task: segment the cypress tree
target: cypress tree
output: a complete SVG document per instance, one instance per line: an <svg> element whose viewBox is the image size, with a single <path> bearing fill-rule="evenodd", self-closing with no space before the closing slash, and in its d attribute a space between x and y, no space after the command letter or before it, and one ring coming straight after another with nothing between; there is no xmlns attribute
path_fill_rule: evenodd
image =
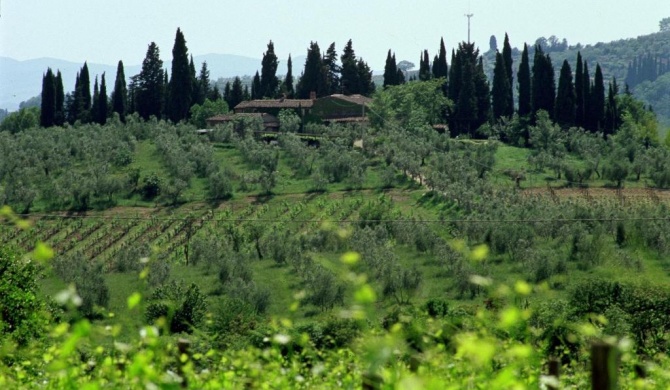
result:
<svg viewBox="0 0 670 390"><path fill-rule="evenodd" d="M334 41L329 47L326 52L325 56L323 58L323 64L326 68L326 80L328 88L326 93L330 95L342 92L341 91L341 81L340 74L342 70L340 66L337 63L338 57Z"/></svg>
<svg viewBox="0 0 670 390"><path fill-rule="evenodd" d="M553 116L555 103L555 86L553 66L549 54L545 55L540 45L536 45L536 48L532 70L532 109L534 114L541 110L545 111Z"/></svg>
<svg viewBox="0 0 670 390"><path fill-rule="evenodd" d="M555 119L558 124L564 127L569 127L575 124L575 120L576 104L575 105L576 97L572 77L572 71L567 60L564 60L560 73L555 109Z"/></svg>
<svg viewBox="0 0 670 390"><path fill-rule="evenodd" d="M460 93L460 88L462 84L462 68L460 60L459 62L460 57L457 56L455 51L452 50L452 54L451 67L449 71L448 97L448 98L457 103Z"/></svg>
<svg viewBox="0 0 670 390"><path fill-rule="evenodd" d="M204 61L201 66L201 68L198 79L198 83L199 90L198 99L192 104L198 104L202 105L205 100L209 98L211 93L210 82L210 73L208 69L207 61Z"/></svg>
<svg viewBox="0 0 670 390"><path fill-rule="evenodd" d="M525 43L517 76L518 82L518 112L520 117L528 116L531 112L532 109L531 104L531 75L530 70L528 46Z"/></svg>
<svg viewBox="0 0 670 390"><path fill-rule="evenodd" d="M361 58L357 61L357 68L359 75L360 84L358 93L365 96L370 96L375 90L375 86L372 80L372 71L367 63Z"/></svg>
<svg viewBox="0 0 670 390"><path fill-rule="evenodd" d="M398 85L405 84L406 80L405 81L405 76L402 70L400 69L397 70L396 80Z"/></svg>
<svg viewBox="0 0 670 390"><path fill-rule="evenodd" d="M176 34L174 45L172 51L172 64L167 108L167 113L170 120L176 123L181 121L187 119L194 95L194 75L195 71L192 58L189 64L189 57L185 39L183 34L178 27Z"/></svg>
<svg viewBox="0 0 670 390"><path fill-rule="evenodd" d="M223 98L231 109L233 108L232 103L232 99L231 93L232 93L231 89L231 85L230 81L227 81L224 88Z"/></svg>
<svg viewBox="0 0 670 390"><path fill-rule="evenodd" d="M462 62L462 79L459 96L456 105L456 112L455 116L456 122L454 127L457 135L463 134L472 135L475 129L475 123L477 116L477 99L474 79L475 65L466 60Z"/></svg>
<svg viewBox="0 0 670 390"><path fill-rule="evenodd" d="M66 117L66 113L64 104L65 102L65 98L62 75L58 69L55 81L55 91L56 95L55 100L55 125L60 126L64 124Z"/></svg>
<svg viewBox="0 0 670 390"><path fill-rule="evenodd" d="M482 125L490 120L491 102L490 88L488 80L484 71L483 58L479 57L478 65L475 69L474 80L477 99L477 120L475 124L476 126L473 130L477 129ZM474 58L476 59L478 55L478 49L474 54Z"/></svg>
<svg viewBox="0 0 670 390"><path fill-rule="evenodd" d="M98 100L97 115L97 123L102 124L100 125L105 125L107 120L108 114L108 100L105 73L102 73L101 80Z"/></svg>
<svg viewBox="0 0 670 390"><path fill-rule="evenodd" d="M98 78L96 74L94 85L94 90L92 99L91 116L91 121L95 123L100 123L98 122L99 100L99 94L100 96L99 89Z"/></svg>
<svg viewBox="0 0 670 390"><path fill-rule="evenodd" d="M608 92L608 96L606 105L605 124L605 135L612 135L616 130L619 126L619 112L616 97L618 93L618 86L615 77L609 85Z"/></svg>
<svg viewBox="0 0 670 390"><path fill-rule="evenodd" d="M243 100L246 101L250 100L251 99L251 95L249 90L249 86L248 85L244 85L243 96Z"/></svg>
<svg viewBox="0 0 670 390"><path fill-rule="evenodd" d="M90 79L88 67L86 61L81 70L80 75L80 79L79 88L80 86L81 108L82 110L88 112L91 108L92 100L90 86ZM81 117L83 121L89 118Z"/></svg>
<svg viewBox="0 0 670 390"><path fill-rule="evenodd" d="M343 94L348 95L361 93L361 82L360 77L361 73L359 69L351 38L347 43L343 51L341 58L341 85Z"/></svg>
<svg viewBox="0 0 670 390"><path fill-rule="evenodd" d="M199 92L199 85L193 58L192 54L190 57L189 67L191 76L192 83L191 96L191 102L197 101L198 100ZM167 86L167 81L166 84Z"/></svg>
<svg viewBox="0 0 670 390"><path fill-rule="evenodd" d="M278 78L276 75L278 64L278 59L274 51L274 45L272 41L270 41L267 46L267 51L263 55L260 80L261 94L262 97L271 98L276 98L279 82Z"/></svg>
<svg viewBox="0 0 670 390"><path fill-rule="evenodd" d="M127 88L125 75L123 62L119 61L117 66L117 70L113 93L112 94L112 111L117 113L122 121L125 121L125 117L128 111L128 92Z"/></svg>
<svg viewBox="0 0 670 390"><path fill-rule="evenodd" d="M308 50L303 73L298 83L297 90L298 97L302 99L309 99L311 92L315 92L318 97L324 96L327 92L327 70L323 63L323 59L319 47L318 42L310 42L310 47Z"/></svg>
<svg viewBox="0 0 670 390"><path fill-rule="evenodd" d="M511 89L506 71L505 61L501 53L497 51L495 60L492 93L492 99L493 119L497 120L503 117L508 117L512 115L513 111L513 103L510 98L509 90Z"/></svg>
<svg viewBox="0 0 670 390"><path fill-rule="evenodd" d="M131 95L135 102L136 109L140 116L146 120L153 116L160 119L165 102L164 98L165 92L165 73L163 69L163 62L160 58L160 51L158 46L152 41L147 50L147 52L142 64L142 70L135 80L137 85L132 88L137 90ZM176 91L171 91L170 95L176 94Z"/></svg>
<svg viewBox="0 0 670 390"><path fill-rule="evenodd" d="M432 71L435 78L444 78L444 83L442 86L443 95L448 96L448 80L449 70L447 60L447 54L446 49L443 38L441 38L439 52L434 62Z"/></svg>
<svg viewBox="0 0 670 390"><path fill-rule="evenodd" d="M230 99L229 106L231 110L235 108L238 104L245 100L245 92L242 87L242 83L240 77L235 77L232 86L230 93ZM248 91L246 94L248 95Z"/></svg>
<svg viewBox="0 0 670 390"><path fill-rule="evenodd" d="M292 71L292 59L290 53L287 62L287 72L283 81L281 89L283 93L285 93L287 98L293 98L295 92L294 87L294 83Z"/></svg>
<svg viewBox="0 0 670 390"><path fill-rule="evenodd" d="M398 85L397 78L397 71L398 71L396 62L394 54L393 57L391 51L389 48L387 55L384 71L383 78L383 87L385 88L389 86Z"/></svg>
<svg viewBox="0 0 670 390"><path fill-rule="evenodd" d="M582 90L582 95L583 117L583 127L586 129L592 130L590 119L591 101L591 83L588 66L588 63L584 60L583 65L582 84L581 82Z"/></svg>
<svg viewBox="0 0 670 390"><path fill-rule="evenodd" d="M432 75L430 65L429 55L427 50L424 50L422 57L420 60L419 77L420 80L423 81L430 80Z"/></svg>
<svg viewBox="0 0 670 390"><path fill-rule="evenodd" d="M262 94L261 81L260 76L258 71L257 71L252 81L251 90L251 99L253 100L262 99Z"/></svg>
<svg viewBox="0 0 670 390"><path fill-rule="evenodd" d="M81 100L79 82L80 84L80 76L79 71L76 75L74 91L70 94L67 94L71 97L67 105L67 120L69 124L74 124L79 116L80 102Z"/></svg>
<svg viewBox="0 0 670 390"><path fill-rule="evenodd" d="M597 63L595 74L594 82L590 97L591 105L589 110L591 121L590 119L592 131L599 131L603 130L605 114L605 92L604 81L601 67Z"/></svg>
<svg viewBox="0 0 670 390"><path fill-rule="evenodd" d="M49 68L43 77L42 88L41 101L40 124L41 127L51 127L55 125L56 105L56 94L55 79L51 68Z"/></svg>
<svg viewBox="0 0 670 390"><path fill-rule="evenodd" d="M585 113L585 105L583 93L584 93L584 89L583 82L584 84L583 71L583 64L582 57L580 52L578 52L577 57L574 85L575 87L575 99L576 105L575 122L576 126L585 127L584 119Z"/></svg>
<svg viewBox="0 0 670 390"><path fill-rule="evenodd" d="M503 48L502 55L504 62L506 74L508 79L509 89L510 100L512 103L512 113L514 109L513 104L514 100L513 91L514 82L513 75L513 68L512 49L509 40L508 34L506 32L505 36Z"/></svg>

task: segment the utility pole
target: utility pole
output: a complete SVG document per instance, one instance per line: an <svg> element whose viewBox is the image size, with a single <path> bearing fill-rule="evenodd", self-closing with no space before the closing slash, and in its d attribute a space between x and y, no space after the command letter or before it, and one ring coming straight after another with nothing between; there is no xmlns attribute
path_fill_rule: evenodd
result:
<svg viewBox="0 0 670 390"><path fill-rule="evenodd" d="M466 16L468 19L468 43L470 43L470 34L471 18L475 15L471 13L470 13L463 15Z"/></svg>

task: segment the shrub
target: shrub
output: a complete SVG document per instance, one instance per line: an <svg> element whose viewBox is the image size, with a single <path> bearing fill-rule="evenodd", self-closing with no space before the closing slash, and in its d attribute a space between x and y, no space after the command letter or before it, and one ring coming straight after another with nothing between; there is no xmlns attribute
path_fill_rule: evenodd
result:
<svg viewBox="0 0 670 390"><path fill-rule="evenodd" d="M155 289L148 304L145 315L148 322L153 323L160 318L165 318L170 332L175 333L183 332L190 333L195 328L199 326L204 318L206 310L206 300L204 295L200 292L199 287L195 284L186 287L183 282L172 281L172 282L164 284Z"/></svg>

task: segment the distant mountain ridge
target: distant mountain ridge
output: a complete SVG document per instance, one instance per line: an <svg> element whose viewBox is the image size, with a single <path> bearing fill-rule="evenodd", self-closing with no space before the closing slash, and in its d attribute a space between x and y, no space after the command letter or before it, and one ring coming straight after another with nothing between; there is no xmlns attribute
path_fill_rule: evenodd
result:
<svg viewBox="0 0 670 390"><path fill-rule="evenodd" d="M50 66L53 71L60 70L62 74L66 93L73 90L77 72L81 69L83 63L75 62L52 58L42 58L20 61L6 57L0 57L0 109L17 110L20 103L40 94L41 90L42 76ZM206 61L210 72L210 80L215 81L219 78L224 78L247 75L252 75L261 68L261 59L228 54L209 53L211 54L193 56L196 69L199 73L202 62ZM116 75L117 64L108 64L88 63L92 87L96 75L100 76L105 72L109 92L110 94ZM124 64L125 75L129 78L141 71L141 65ZM294 68L293 74L299 74L304 62L305 56L293 57ZM280 59L278 74L286 74L286 59ZM170 69L171 61L163 59L165 69Z"/></svg>

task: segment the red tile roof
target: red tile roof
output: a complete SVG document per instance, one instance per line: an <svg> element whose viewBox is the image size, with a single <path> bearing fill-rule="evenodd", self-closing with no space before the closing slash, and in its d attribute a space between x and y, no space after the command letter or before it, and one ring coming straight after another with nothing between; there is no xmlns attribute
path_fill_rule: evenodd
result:
<svg viewBox="0 0 670 390"><path fill-rule="evenodd" d="M277 99L275 100L257 100L245 101L238 104L235 108L235 110L242 109L265 108L288 108L292 109L299 108L312 108L314 101L310 99Z"/></svg>

